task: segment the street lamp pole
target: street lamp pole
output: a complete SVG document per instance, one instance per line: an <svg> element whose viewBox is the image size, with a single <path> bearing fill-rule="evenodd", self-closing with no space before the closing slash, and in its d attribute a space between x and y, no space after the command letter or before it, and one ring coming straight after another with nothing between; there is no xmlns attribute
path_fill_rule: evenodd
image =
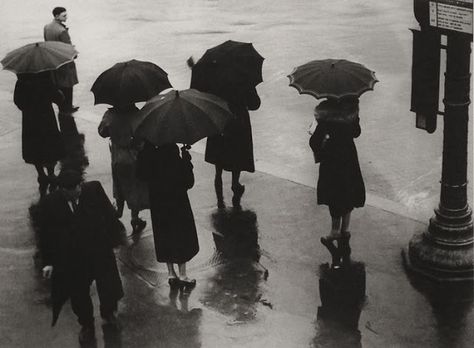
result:
<svg viewBox="0 0 474 348"><path fill-rule="evenodd" d="M470 281L474 280L473 249L473 227L472 212L469 206L467 196L468 125L470 97L470 62L471 44L470 39L463 35L456 35L455 33L447 36L445 86L445 97L443 101L445 105L444 119L443 158L440 200L439 206L430 221L428 230L422 233L415 234L409 244L407 264L411 270L439 281Z"/></svg>

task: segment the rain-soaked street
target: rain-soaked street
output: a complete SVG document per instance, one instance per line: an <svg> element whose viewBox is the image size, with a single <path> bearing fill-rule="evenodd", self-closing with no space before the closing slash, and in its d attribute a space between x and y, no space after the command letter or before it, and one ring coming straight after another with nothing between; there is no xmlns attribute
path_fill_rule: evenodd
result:
<svg viewBox="0 0 474 348"><path fill-rule="evenodd" d="M257 173L242 173L242 183L246 185L241 211L216 210L212 166L203 161L205 141L197 142L192 151L196 184L189 192L198 230L200 252L189 264L189 273L197 279L197 287L189 294L169 289L165 264L156 263L149 213L144 215L148 224L142 236L117 252L125 295L119 306L120 333L100 330L100 319L96 321L98 347L199 347L468 347L474 343L472 297L462 301L434 290L404 272L400 251L407 245L414 232L424 230L438 202L442 144L442 120L438 120L438 129L433 135L415 128L414 114L410 112L411 27L415 26L412 1L342 0L262 0L251 2L232 0L118 0L46 1L0 1L0 56L24 44L42 40L43 26L51 20L51 9L58 4L67 8L71 38L80 54L76 61L80 83L74 87L74 103L81 107L72 120L62 120L61 131L69 141L71 161L86 168L86 179L101 181L110 197L112 189L108 143L96 133L106 105L94 106L90 88L99 73L116 63L134 58L152 61L167 71L174 89L188 89L191 73L185 62L191 55L197 60L207 49L228 39L249 42L265 57L262 82L257 88L263 105L251 115ZM356 142L367 191L367 205L354 211L351 223L353 258L365 264L366 279L365 302L353 314L343 313L342 320L324 315L319 284L319 266L330 258L318 239L331 228L327 208L316 204L317 167L308 144L308 130L316 100L289 87L287 76L294 67L310 60L332 57L357 61L374 70L379 81L374 90L361 96L360 111L362 134ZM36 245L34 227L30 217L39 198L34 168L21 159L21 113L12 102L16 76L9 71L0 71L0 156L2 163L0 170L0 347L76 347L79 325L67 304L56 327L51 328L47 286L34 263ZM226 176L226 200L230 205L230 178ZM468 165L468 180L472 183L472 160ZM130 234L129 213L122 218Z"/></svg>

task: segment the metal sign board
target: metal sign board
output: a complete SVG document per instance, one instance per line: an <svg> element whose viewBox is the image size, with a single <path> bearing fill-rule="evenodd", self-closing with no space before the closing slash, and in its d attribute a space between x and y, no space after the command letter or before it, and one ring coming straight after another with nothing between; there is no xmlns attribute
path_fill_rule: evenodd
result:
<svg viewBox="0 0 474 348"><path fill-rule="evenodd" d="M443 0L439 1L429 1L429 25L438 28L462 33L473 34L473 19L473 0Z"/></svg>

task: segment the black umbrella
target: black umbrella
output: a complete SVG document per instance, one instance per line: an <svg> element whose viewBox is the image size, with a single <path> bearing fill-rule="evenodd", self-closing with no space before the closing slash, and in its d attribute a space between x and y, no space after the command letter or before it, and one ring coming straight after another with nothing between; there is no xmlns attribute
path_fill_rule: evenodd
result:
<svg viewBox="0 0 474 348"><path fill-rule="evenodd" d="M168 79L168 74L158 66L153 63L149 62L134 60L118 63L101 74L96 80L91 89L95 97L95 104L108 104L115 105L132 103L146 101L164 90L172 87Z"/></svg>
<svg viewBox="0 0 474 348"><path fill-rule="evenodd" d="M140 111L139 118L141 118L135 131L136 137L145 139L157 146L169 143L193 144L197 141L208 136L222 133L226 124L233 116L226 102L213 94L204 93L194 89L187 89L189 90L177 91L173 90L164 95L158 95L148 101Z"/></svg>
<svg viewBox="0 0 474 348"><path fill-rule="evenodd" d="M224 94L229 94L247 91L249 88L253 88L263 81L262 74L262 67L264 59L255 49L251 43L246 43L229 40L208 50L205 53L193 67L191 83L191 87L202 91L212 93L224 97Z"/></svg>

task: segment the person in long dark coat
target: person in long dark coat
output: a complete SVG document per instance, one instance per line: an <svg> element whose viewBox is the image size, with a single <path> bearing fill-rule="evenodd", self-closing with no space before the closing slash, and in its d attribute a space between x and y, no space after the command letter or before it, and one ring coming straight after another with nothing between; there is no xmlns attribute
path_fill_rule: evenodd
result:
<svg viewBox="0 0 474 348"><path fill-rule="evenodd" d="M46 196L40 203L40 222L39 226L40 250L44 267L43 272L44 277L52 280L53 326L56 321L63 303L70 297L73 312L75 313L82 328L79 337L81 343L92 340L94 336L94 326L93 305L89 294L91 282L95 280L100 301L100 314L107 324L117 324L115 315L118 300L123 297L123 290L113 248L121 244L125 228L115 216L115 211L100 183L95 181L81 183L81 174L74 170L64 170L58 176L59 189Z"/></svg>
<svg viewBox="0 0 474 348"><path fill-rule="evenodd" d="M55 177L54 170L56 164L65 154L65 150L60 131L59 131L52 103L61 104L63 99L63 95L55 86L52 81L50 71L36 74L18 74L18 79L16 83L14 94L14 102L18 108L22 111L22 155L25 162L34 165L37 171L40 190L45 189L49 184L54 182Z"/></svg>
<svg viewBox="0 0 474 348"><path fill-rule="evenodd" d="M218 208L225 208L223 192L222 174L224 170L232 172L232 186L233 196L232 200L234 207L240 208L241 199L246 187L240 183L240 175L242 171L255 172L252 133L249 110L256 110L260 107L261 101L256 90L256 86L250 83L244 73L234 76L231 84L225 81L225 77L219 76L212 64L195 64L191 56L187 61L188 66L193 70L190 87L206 93L211 93L225 100L234 116L233 120L229 121L222 134L213 136L207 138L205 154L205 161L215 165L215 176L214 183Z"/></svg>
<svg viewBox="0 0 474 348"><path fill-rule="evenodd" d="M230 109L235 116L226 126L222 134L210 137L207 140L205 154L205 161L215 165L215 178L214 182L218 205L218 207L225 207L223 193L222 174L223 170L230 171L232 175L233 206L239 207L241 198L245 190L245 186L240 183L240 175L242 171L255 172L251 124L248 110L257 110L260 106L260 99L254 86L245 89L245 92L236 91L233 93L222 91L215 91L214 93L227 101Z"/></svg>
<svg viewBox="0 0 474 348"><path fill-rule="evenodd" d="M354 208L365 206L365 188L359 164L357 152L353 139L358 137L361 133L358 114L358 99L349 99L344 101L328 100L323 102L316 109L316 116L319 122L310 140L310 146L320 162L319 175L317 187L317 196L318 204L328 205L332 221L332 226L330 234L324 238L328 241L336 239L348 231L351 213ZM324 109L327 105L330 113L318 118L318 111L322 114L320 109Z"/></svg>
<svg viewBox="0 0 474 348"><path fill-rule="evenodd" d="M168 282L172 287L178 285L191 287L195 286L195 280L188 277L186 271L186 263L198 253L199 247L197 233L193 214L187 192L194 184L193 166L191 162L191 157L186 147L181 148L182 157L179 153L179 147L175 144L168 144L157 147L146 141L143 150L139 153L137 167L139 177L148 182L151 214L156 256L158 262L162 262L167 264L169 276ZM174 264L178 264L179 278L174 268Z"/></svg>

